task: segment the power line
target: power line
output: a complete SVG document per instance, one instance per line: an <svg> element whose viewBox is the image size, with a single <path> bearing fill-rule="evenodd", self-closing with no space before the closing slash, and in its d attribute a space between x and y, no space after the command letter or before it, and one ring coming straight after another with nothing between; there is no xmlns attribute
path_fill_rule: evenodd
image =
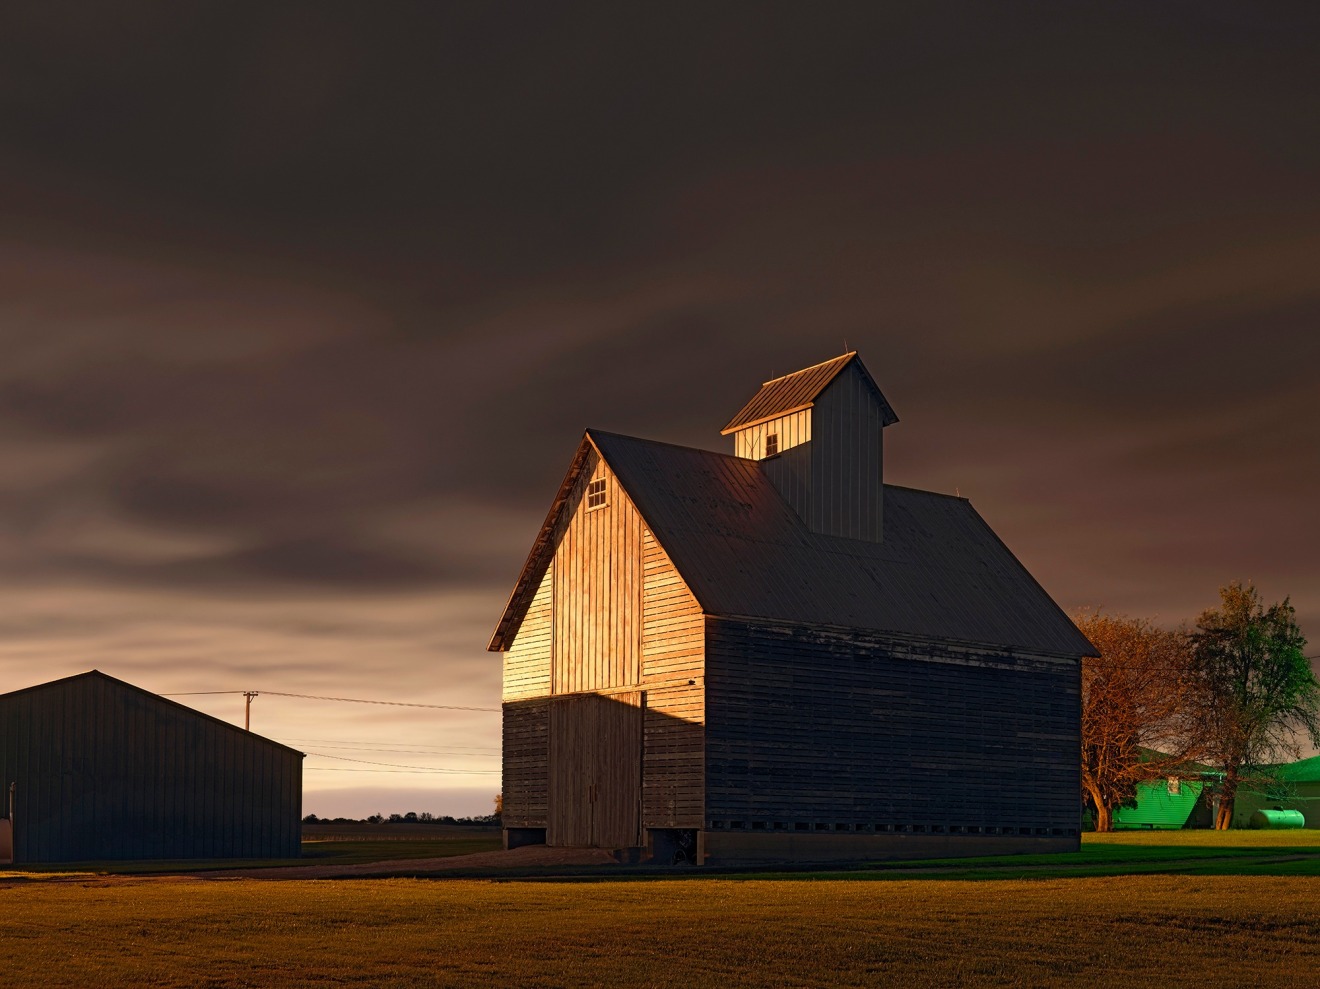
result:
<svg viewBox="0 0 1320 989"><path fill-rule="evenodd" d="M347 761L367 765L409 770L417 772L426 772L456 774L497 774L500 770L461 770L448 768L426 767L414 767L403 764L397 764L383 763L307 751L306 755L341 761Z"/></svg>
<svg viewBox="0 0 1320 989"><path fill-rule="evenodd" d="M500 752L497 748L475 749L443 748L433 747L418 749L407 749L366 745L322 745L320 747L378 754L460 755L473 757L492 756ZM294 741L286 738L285 742Z"/></svg>
<svg viewBox="0 0 1320 989"><path fill-rule="evenodd" d="M338 738L332 739L296 736L284 736L285 741L293 741L305 743L315 743L333 747L338 746L350 747L363 739L346 739ZM500 746L432 745L425 743L405 742L426 749L478 750L495 752L500 751ZM397 743L382 739L368 740L362 744L373 746L389 746Z"/></svg>
<svg viewBox="0 0 1320 989"><path fill-rule="evenodd" d="M339 772L385 774L425 773L425 770L372 769L362 769L342 767L330 767L306 766L303 771L310 772Z"/></svg>
<svg viewBox="0 0 1320 989"><path fill-rule="evenodd" d="M261 695L340 702L446 710L481 712L500 712L500 708L451 705L442 705L365 699L271 691L254 692L238 690L183 692L160 695L165 697L260 693Z"/></svg>

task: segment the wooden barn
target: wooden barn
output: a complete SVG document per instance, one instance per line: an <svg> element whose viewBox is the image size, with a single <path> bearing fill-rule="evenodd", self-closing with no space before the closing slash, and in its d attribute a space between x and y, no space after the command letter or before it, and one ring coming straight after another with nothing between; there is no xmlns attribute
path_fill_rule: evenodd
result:
<svg viewBox="0 0 1320 989"><path fill-rule="evenodd" d="M147 859L293 857L300 855L302 753L101 673L90 672L0 695L0 779L11 802L13 858L20 863Z"/></svg>
<svg viewBox="0 0 1320 989"><path fill-rule="evenodd" d="M637 849L704 862L1066 850L1079 845L1080 659L1094 650L965 499L883 484L883 431L898 419L855 352L766 383L722 430L735 441L732 455L588 430L575 454L488 647L503 654L503 787L506 842Z"/></svg>

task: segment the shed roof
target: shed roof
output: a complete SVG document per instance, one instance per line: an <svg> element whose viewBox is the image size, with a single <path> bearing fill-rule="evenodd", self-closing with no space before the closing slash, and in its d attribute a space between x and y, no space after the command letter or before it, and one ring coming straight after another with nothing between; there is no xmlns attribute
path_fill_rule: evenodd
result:
<svg viewBox="0 0 1320 989"><path fill-rule="evenodd" d="M1320 755L1275 767L1278 778L1291 783L1313 783L1320 782Z"/></svg>
<svg viewBox="0 0 1320 989"><path fill-rule="evenodd" d="M208 720L254 740L292 752L300 756L306 756L300 751L258 734L241 728L227 721L210 715L94 669L85 672L0 694L0 701L39 691L67 689L81 685L88 681L100 680L143 696L159 704L172 706L200 719Z"/></svg>
<svg viewBox="0 0 1320 989"><path fill-rule="evenodd" d="M810 407L821 393L845 367L853 365L873 391L883 411L883 425L887 426L897 421L897 417L855 351L814 366L765 382L758 391L721 431L723 435Z"/></svg>
<svg viewBox="0 0 1320 989"><path fill-rule="evenodd" d="M884 631L1072 656L1095 654L1091 645L964 499L886 484L883 543L873 543L811 532L753 460L590 430L574 462L582 463L584 449L596 448L707 614ZM553 552L547 537L529 560L490 646L506 649ZM553 510L542 533L552 530L557 510Z"/></svg>

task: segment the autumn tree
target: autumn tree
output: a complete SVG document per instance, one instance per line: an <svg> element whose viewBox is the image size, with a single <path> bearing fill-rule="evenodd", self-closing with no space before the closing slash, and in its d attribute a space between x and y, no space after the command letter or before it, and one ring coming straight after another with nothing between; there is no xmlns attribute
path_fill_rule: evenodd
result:
<svg viewBox="0 0 1320 989"><path fill-rule="evenodd" d="M1268 765L1300 757L1299 736L1308 736L1313 744L1320 745L1320 686L1304 654L1305 643L1288 598L1265 609L1254 586L1236 581L1220 589L1221 606L1202 613L1192 636L1195 671L1210 695L1204 718L1210 750L1207 760L1223 773L1215 828L1226 829L1231 825L1236 794L1241 783L1268 777Z"/></svg>
<svg viewBox="0 0 1320 989"><path fill-rule="evenodd" d="M1201 753L1197 719L1199 681L1194 674L1189 640L1185 632L1162 630L1146 620L1088 612L1074 620L1101 655L1082 659L1082 788L1096 812L1096 831L1111 831L1114 809L1134 797L1137 784L1172 774Z"/></svg>

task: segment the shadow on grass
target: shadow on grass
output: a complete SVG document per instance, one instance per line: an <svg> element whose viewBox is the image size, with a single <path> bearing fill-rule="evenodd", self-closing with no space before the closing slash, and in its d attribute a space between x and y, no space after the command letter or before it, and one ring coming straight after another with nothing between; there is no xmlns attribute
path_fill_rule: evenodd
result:
<svg viewBox="0 0 1320 989"><path fill-rule="evenodd" d="M497 850L502 846L499 835L459 836L406 840L320 840L304 841L300 858L264 859L204 859L46 863L12 866L2 876L18 876L32 874L112 874L125 875L180 874L221 870L255 869L317 865L355 865L406 859L438 858Z"/></svg>

